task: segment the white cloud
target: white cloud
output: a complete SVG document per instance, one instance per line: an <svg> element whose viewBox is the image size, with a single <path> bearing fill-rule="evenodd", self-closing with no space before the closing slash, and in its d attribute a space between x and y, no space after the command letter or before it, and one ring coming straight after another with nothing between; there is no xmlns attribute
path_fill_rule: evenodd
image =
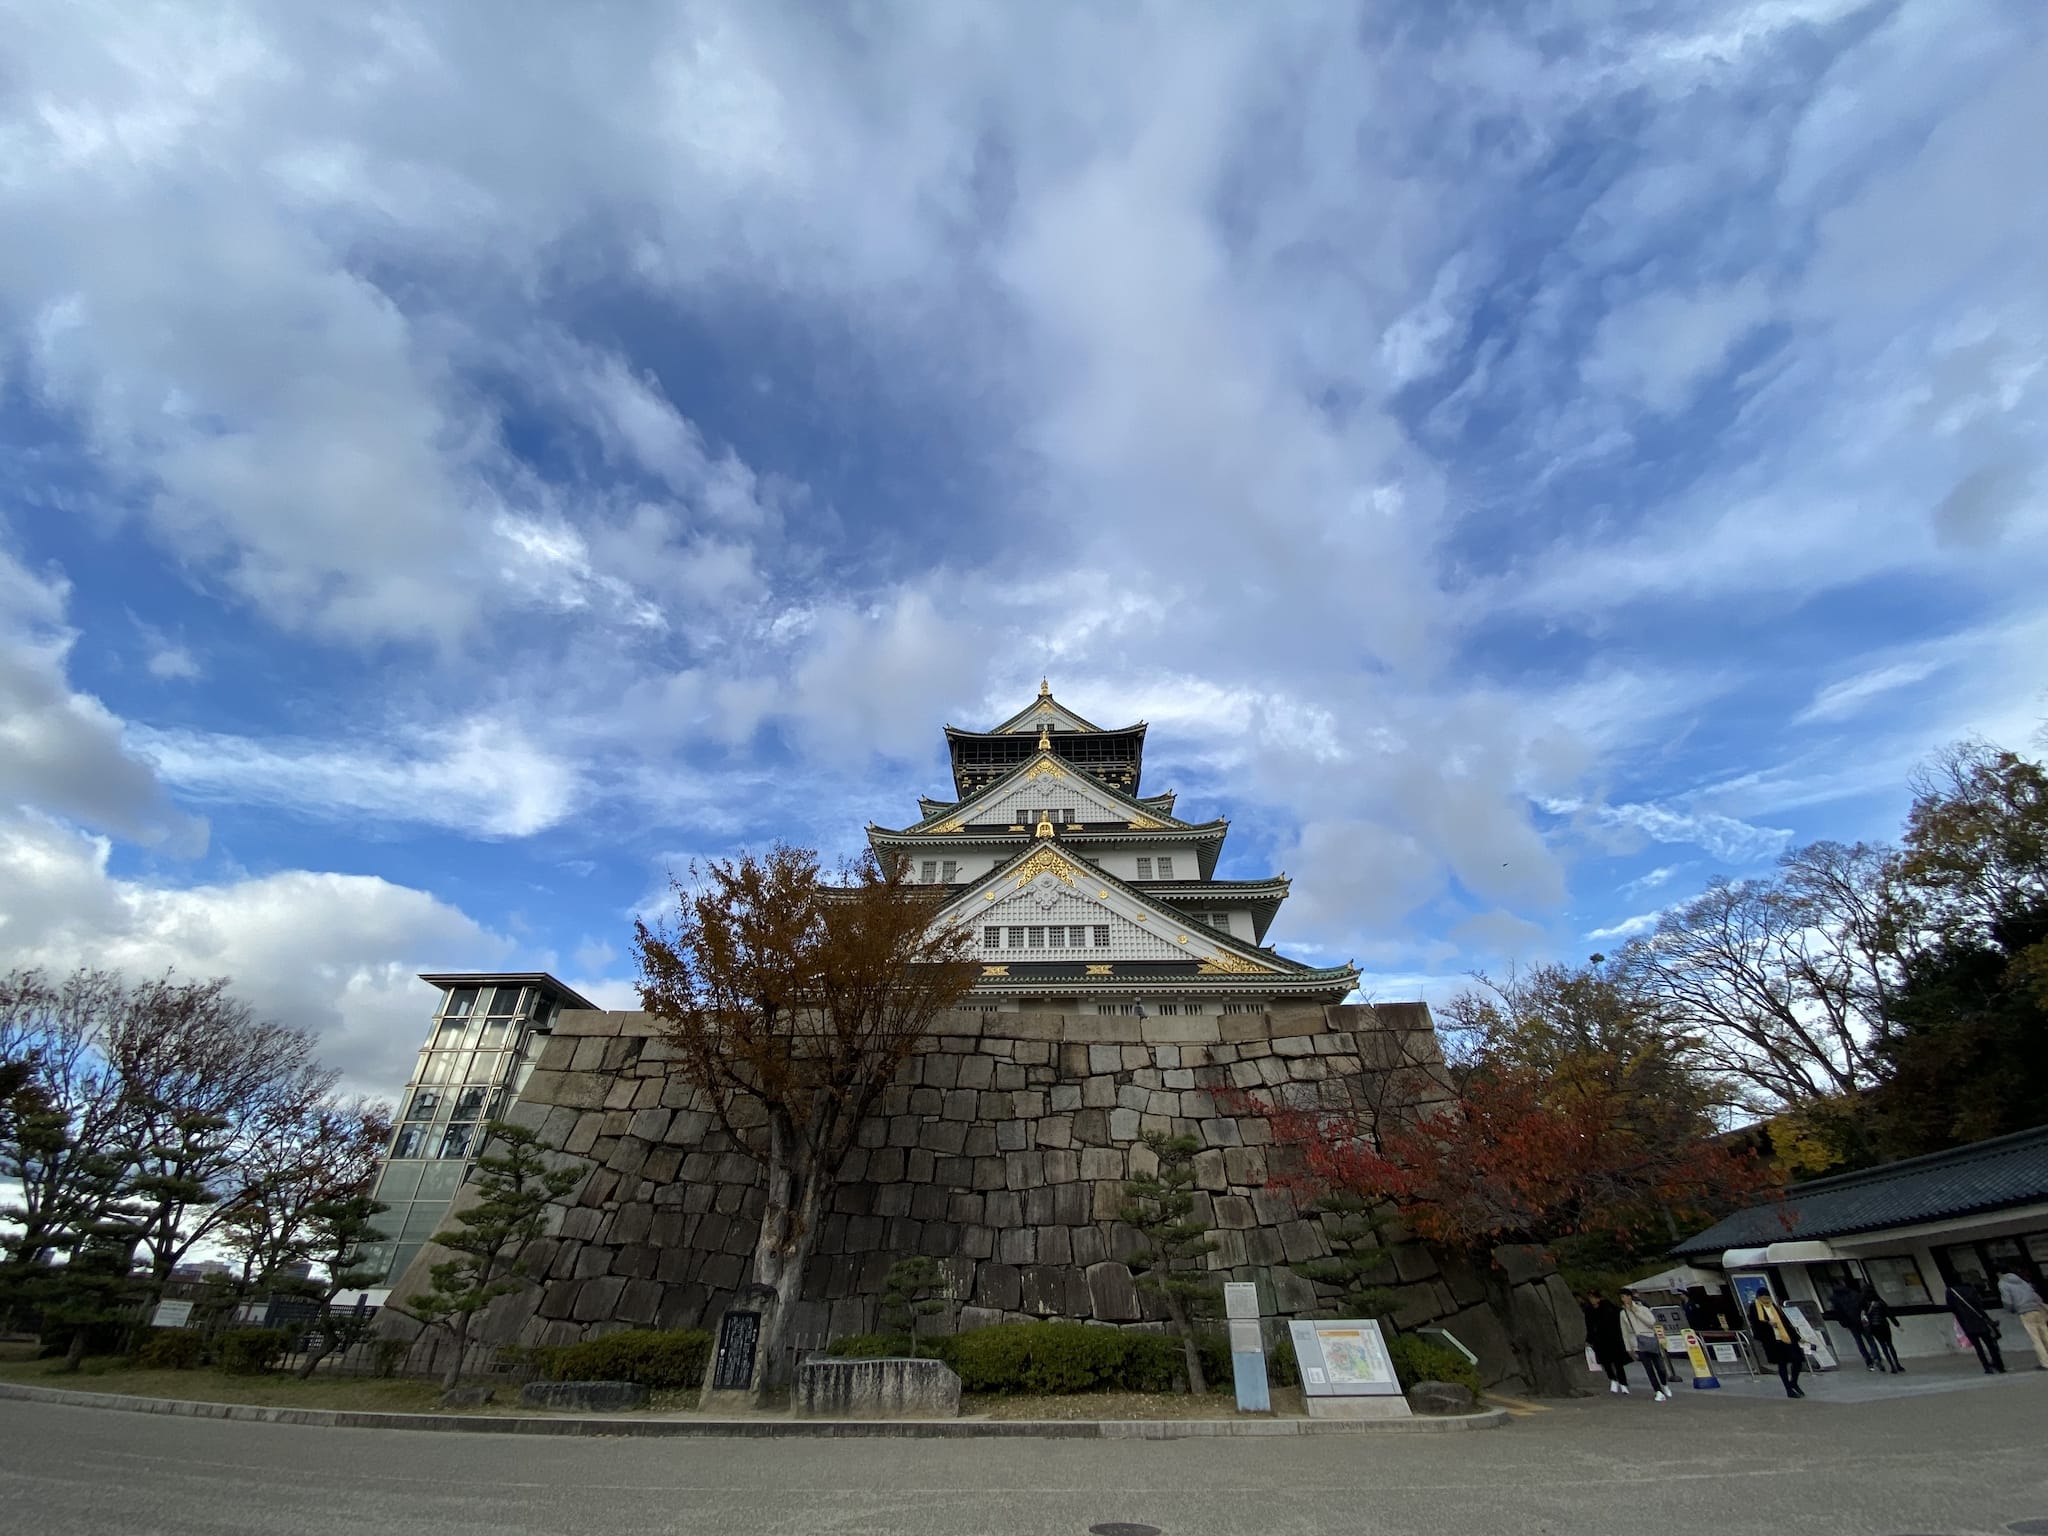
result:
<svg viewBox="0 0 2048 1536"><path fill-rule="evenodd" d="M206 823L178 812L117 718L95 697L72 690L67 665L78 634L64 623L70 588L61 578L37 578L0 549L0 806L37 806L176 853L198 853L206 844Z"/></svg>
<svg viewBox="0 0 2048 1536"><path fill-rule="evenodd" d="M1722 863L1741 865L1754 863L1776 856L1794 839L1792 829L1761 827L1721 813L1640 802L1591 804L1555 799L1546 802L1544 809L1584 825L1664 844L1682 844L1700 847Z"/></svg>
<svg viewBox="0 0 2048 1536"><path fill-rule="evenodd" d="M516 719L477 715L445 726L409 732L401 742L351 745L154 730L134 731L139 748L163 777L191 796L267 805L315 816L366 816L385 821L434 825L487 838L524 838L559 823L574 810L580 789L577 770L539 744L533 731Z"/></svg>
<svg viewBox="0 0 2048 1536"><path fill-rule="evenodd" d="M513 959L511 943L431 895L374 877L291 871L181 889L112 875L109 843L35 816L0 817L0 947L11 965L41 965L61 972L85 964L115 968L138 978L173 968L186 977L231 976L237 995L266 1015L316 1032L323 1060L343 1070L352 1089L391 1095L404 1083L433 1009L433 994L413 974L420 969L490 968Z"/></svg>
<svg viewBox="0 0 2048 1536"><path fill-rule="evenodd" d="M1657 413L1669 413L1684 405L1704 381L1727 364L1732 349L1769 316L1772 306L1761 281L1754 278L1697 293L1654 292L1607 313L1602 319L1580 368L1583 380L1592 387L1628 395Z"/></svg>
<svg viewBox="0 0 2048 1536"><path fill-rule="evenodd" d="M1911 686L1933 675L1939 668L1931 659L1897 662L1869 670L1827 685L1816 693L1811 703L1793 719L1796 724L1839 721L1854 715L1876 698Z"/></svg>

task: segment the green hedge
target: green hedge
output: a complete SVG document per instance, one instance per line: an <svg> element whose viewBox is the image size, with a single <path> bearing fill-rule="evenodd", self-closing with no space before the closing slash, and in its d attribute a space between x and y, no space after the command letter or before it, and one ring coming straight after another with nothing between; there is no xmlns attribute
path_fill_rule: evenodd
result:
<svg viewBox="0 0 2048 1536"><path fill-rule="evenodd" d="M1476 1369L1463 1355L1447 1344L1415 1334L1399 1334L1389 1341L1388 1348L1399 1382L1404 1392L1420 1381L1438 1381L1466 1386L1477 1397L1482 1393L1482 1386Z"/></svg>
<svg viewBox="0 0 2048 1536"><path fill-rule="evenodd" d="M712 1346L711 1334L700 1330L621 1330L573 1345L534 1349L532 1356L536 1369L549 1380L625 1381L656 1389L694 1388L701 1385Z"/></svg>
<svg viewBox="0 0 2048 1536"><path fill-rule="evenodd" d="M973 1393L1055 1395L1114 1390L1159 1392L1175 1390L1184 1380L1183 1356L1178 1339L1167 1335L1129 1332L1105 1326L1061 1321L997 1324L958 1335L918 1339L919 1352L942 1359L961 1377L963 1389ZM907 1335L863 1334L834 1339L826 1352L838 1358L876 1358L909 1354Z"/></svg>
<svg viewBox="0 0 2048 1536"><path fill-rule="evenodd" d="M206 1339L196 1330L181 1328L152 1328L147 1332L134 1353L133 1362L137 1368L189 1370L198 1368L206 1362Z"/></svg>
<svg viewBox="0 0 2048 1536"><path fill-rule="evenodd" d="M248 1328L222 1332L215 1340L216 1361L223 1373L237 1375L264 1374L283 1358L293 1335L285 1329Z"/></svg>
<svg viewBox="0 0 2048 1536"><path fill-rule="evenodd" d="M904 1334L870 1333L843 1336L830 1342L825 1353L836 1358L869 1359L903 1357L910 1353L911 1343L909 1336ZM920 1353L930 1356L940 1353L936 1347L941 1341L934 1339L919 1339Z"/></svg>

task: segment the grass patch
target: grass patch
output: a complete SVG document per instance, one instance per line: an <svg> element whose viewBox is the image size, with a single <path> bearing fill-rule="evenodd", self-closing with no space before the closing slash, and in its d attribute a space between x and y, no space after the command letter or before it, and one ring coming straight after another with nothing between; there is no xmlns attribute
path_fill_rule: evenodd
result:
<svg viewBox="0 0 2048 1536"><path fill-rule="evenodd" d="M88 1359L77 1373L66 1373L56 1361L0 1363L0 1381L64 1390L117 1394L178 1400L361 1411L438 1412L439 1386L430 1381L347 1377L319 1377L303 1382L289 1375L229 1376L213 1370L150 1370L130 1368L117 1359ZM500 1387L500 1401L481 1411L492 1412L517 1408L517 1387Z"/></svg>

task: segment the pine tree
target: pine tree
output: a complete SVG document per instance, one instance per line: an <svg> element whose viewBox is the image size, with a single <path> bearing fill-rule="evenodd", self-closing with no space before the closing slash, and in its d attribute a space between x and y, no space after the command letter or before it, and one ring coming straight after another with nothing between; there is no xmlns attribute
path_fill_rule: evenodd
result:
<svg viewBox="0 0 2048 1536"><path fill-rule="evenodd" d="M374 1224L375 1218L389 1208L363 1192L314 1202L307 1210L308 1237L306 1247L325 1271L325 1281L305 1280L292 1287L318 1304L317 1339L296 1373L302 1379L308 1378L327 1355L354 1345L367 1327L368 1313L335 1312L334 1299L344 1291L366 1289L381 1283L381 1265L363 1263L362 1247L386 1237Z"/></svg>
<svg viewBox="0 0 2048 1536"><path fill-rule="evenodd" d="M1393 1276L1391 1257L1380 1235L1391 1216L1383 1203L1352 1191L1337 1190L1318 1194L1314 1206L1324 1214L1324 1234L1333 1251L1328 1257L1291 1264L1290 1268L1307 1280L1339 1291L1337 1304L1342 1316L1365 1319L1381 1318L1393 1309L1397 1292L1385 1281Z"/></svg>
<svg viewBox="0 0 2048 1536"><path fill-rule="evenodd" d="M927 1256L914 1256L897 1261L887 1272L880 1310L885 1331L899 1325L908 1338L911 1358L916 1358L919 1319L946 1313L950 1308L945 1275L937 1261Z"/></svg>
<svg viewBox="0 0 2048 1536"><path fill-rule="evenodd" d="M1137 1230L1144 1247L1129 1263L1138 1286L1159 1296L1174 1330L1182 1342L1189 1388L1197 1396L1208 1391L1193 1323L1213 1306L1217 1290L1201 1263L1217 1245L1209 1235L1208 1224L1195 1216L1194 1158L1202 1149L1197 1138L1150 1132L1142 1138L1154 1155L1155 1171L1126 1180L1123 1218Z"/></svg>
<svg viewBox="0 0 2048 1536"><path fill-rule="evenodd" d="M547 1206L577 1184L585 1172L581 1165L549 1167L549 1158L559 1153L529 1129L494 1120L485 1124L485 1148L499 1148L478 1158L468 1184L477 1197L452 1217L452 1224L435 1235L433 1242L454 1255L430 1269L431 1289L410 1298L409 1306L422 1323L449 1329L454 1348L442 1385L450 1389L458 1384L474 1316L497 1298L524 1289L533 1279L522 1259L525 1248L545 1231Z"/></svg>

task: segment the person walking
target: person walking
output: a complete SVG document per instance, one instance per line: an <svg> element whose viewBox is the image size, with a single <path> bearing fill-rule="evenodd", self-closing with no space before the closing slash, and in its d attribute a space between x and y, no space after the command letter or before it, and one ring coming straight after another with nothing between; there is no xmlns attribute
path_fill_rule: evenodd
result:
<svg viewBox="0 0 2048 1536"><path fill-rule="evenodd" d="M1999 1325L1990 1316L1986 1305L1974 1286L1966 1281L1958 1280L1947 1286L1946 1305L1976 1353L1985 1374L2004 1373L2006 1369L1999 1346Z"/></svg>
<svg viewBox="0 0 2048 1536"><path fill-rule="evenodd" d="M1998 1287L2002 1304L2016 1316L2024 1329L2037 1356L2037 1370L2048 1370L2048 1305L2034 1286L2023 1276L2015 1265L2009 1263L2001 1267Z"/></svg>
<svg viewBox="0 0 2048 1536"><path fill-rule="evenodd" d="M1863 1326L1871 1340L1874 1352L1888 1362L1889 1373L1896 1374L1904 1373L1893 1340L1892 1309L1877 1291L1873 1284L1866 1283L1861 1294L1859 1312Z"/></svg>
<svg viewBox="0 0 2048 1536"><path fill-rule="evenodd" d="M1867 1368L1874 1371L1882 1369L1878 1354L1867 1335L1862 1322L1860 1298L1857 1290L1846 1279L1831 1290L1829 1301L1830 1313L1852 1338Z"/></svg>
<svg viewBox="0 0 2048 1536"><path fill-rule="evenodd" d="M1598 1290L1588 1291L1582 1303L1588 1345L1609 1379L1611 1394L1629 1395L1626 1367L1631 1352L1624 1338L1623 1316L1621 1310Z"/></svg>
<svg viewBox="0 0 2048 1536"><path fill-rule="evenodd" d="M1777 1303L1766 1291L1758 1294L1751 1303L1748 1316L1750 1332L1759 1345L1766 1361L1775 1366L1788 1398L1803 1398L1806 1394L1798 1384L1805 1365L1804 1352L1794 1331Z"/></svg>
<svg viewBox="0 0 2048 1536"><path fill-rule="evenodd" d="M1623 1329L1653 1389L1653 1402L1667 1401L1672 1397L1670 1377L1655 1317L1631 1288L1620 1291L1620 1307Z"/></svg>

